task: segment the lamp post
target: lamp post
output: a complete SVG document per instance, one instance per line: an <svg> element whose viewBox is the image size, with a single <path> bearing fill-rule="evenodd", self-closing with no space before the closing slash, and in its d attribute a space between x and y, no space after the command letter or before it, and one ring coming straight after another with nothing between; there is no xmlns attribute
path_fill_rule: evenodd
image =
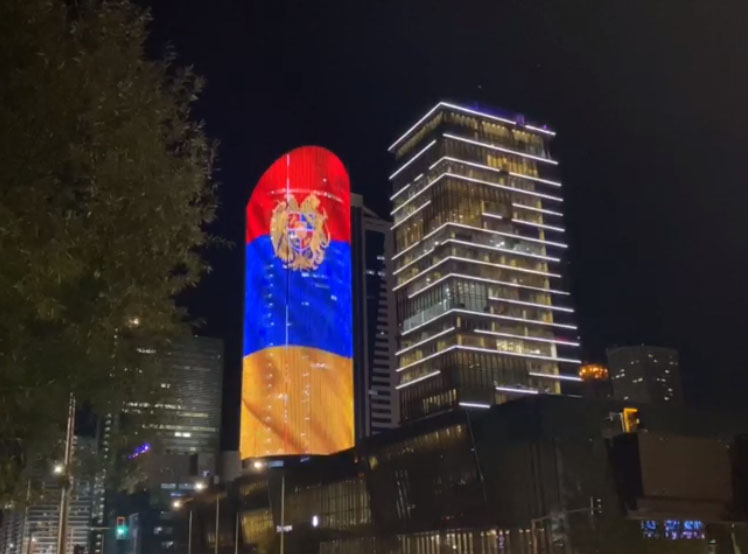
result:
<svg viewBox="0 0 748 554"><path fill-rule="evenodd" d="M53 469L53 474L62 476L63 480L61 485L60 510L58 524L57 554L65 554L66 550L69 496L69 490L72 479L72 467L73 443L75 423L75 396L71 393L69 397L66 436L63 461L61 464L57 464Z"/></svg>
<svg viewBox="0 0 748 554"><path fill-rule="evenodd" d="M280 543L279 554L285 554L285 534L287 530L287 526L285 524L285 471L281 471L281 487L280 510L280 524L277 529L280 535ZM253 469L259 472L267 470L267 463L263 460L258 459L253 461L252 465Z"/></svg>
<svg viewBox="0 0 748 554"><path fill-rule="evenodd" d="M188 516L188 531L187 554L192 554L193 516L193 511L192 504L190 504ZM172 502L172 508L175 510L180 510L188 502L190 502L194 499L190 498L186 500L177 499ZM197 482L195 485L195 490L199 492L205 489L205 484L201 482Z"/></svg>
<svg viewBox="0 0 748 554"><path fill-rule="evenodd" d="M238 554L238 550L239 528L239 509L238 503L235 509L235 526L234 549L234 554Z"/></svg>
<svg viewBox="0 0 748 554"><path fill-rule="evenodd" d="M191 505L188 514L188 533L187 550L187 554L191 554L192 550L192 532L193 510ZM178 510L182 508L185 503L180 499L172 501L172 509Z"/></svg>

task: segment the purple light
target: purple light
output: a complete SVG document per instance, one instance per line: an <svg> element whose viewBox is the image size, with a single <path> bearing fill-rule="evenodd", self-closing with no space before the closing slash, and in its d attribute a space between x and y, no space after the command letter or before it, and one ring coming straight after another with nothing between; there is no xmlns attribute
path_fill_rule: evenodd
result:
<svg viewBox="0 0 748 554"><path fill-rule="evenodd" d="M146 442L136 448L133 453L127 458L131 459L131 460L136 458L145 453L149 452L151 448L150 444Z"/></svg>

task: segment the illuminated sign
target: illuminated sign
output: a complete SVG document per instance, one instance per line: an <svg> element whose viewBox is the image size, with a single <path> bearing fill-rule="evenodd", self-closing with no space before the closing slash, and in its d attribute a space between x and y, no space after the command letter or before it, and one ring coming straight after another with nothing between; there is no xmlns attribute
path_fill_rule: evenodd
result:
<svg viewBox="0 0 748 554"><path fill-rule="evenodd" d="M306 146L291 151L277 160L261 177L247 205L243 374L240 444L241 459L275 455L328 454L352 447L354 438L352 338L350 187L348 174L339 158L325 148Z"/></svg>
<svg viewBox="0 0 748 554"><path fill-rule="evenodd" d="M637 432L640 424L639 414L639 410L635 408L627 407L623 409L622 416L622 420L623 428L624 432L628 433L632 433Z"/></svg>

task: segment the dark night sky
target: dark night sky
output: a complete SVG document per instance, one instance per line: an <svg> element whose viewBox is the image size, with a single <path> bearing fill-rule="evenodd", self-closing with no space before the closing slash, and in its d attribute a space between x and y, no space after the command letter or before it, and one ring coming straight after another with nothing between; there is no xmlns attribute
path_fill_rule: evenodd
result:
<svg viewBox="0 0 748 554"><path fill-rule="evenodd" d="M688 401L704 405L742 401L748 389L748 368L742 350L746 342L748 229L746 153L748 146L748 50L745 39L746 1L632 0L621 1L459 0L336 1L152 0L154 44L158 52L168 40L177 50L181 64L191 64L209 83L197 109L210 136L220 141L221 210L214 231L234 241L237 248L210 253L214 271L187 300L194 314L207 320L202 333L227 339L225 447L236 444L240 374L243 262L243 207L263 170L285 151L303 144L319 144L336 151L349 168L353 185L379 213L388 213L388 171L394 166L385 148L438 100L476 101L524 114L531 120L548 124L559 133L553 147L565 186L570 281L587 359L601 359L606 345L648 342L679 348Z"/></svg>

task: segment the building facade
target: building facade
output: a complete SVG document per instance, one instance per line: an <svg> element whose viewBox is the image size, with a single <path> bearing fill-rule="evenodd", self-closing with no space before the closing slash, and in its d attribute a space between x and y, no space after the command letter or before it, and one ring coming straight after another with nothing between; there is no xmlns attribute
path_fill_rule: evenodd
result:
<svg viewBox="0 0 748 554"><path fill-rule="evenodd" d="M356 440L396 427L398 420L398 403L396 398L393 379L394 371L395 317L392 299L389 265L386 261L392 258L391 223L379 217L364 205L361 195L353 194L351 198L353 303L354 374L356 424Z"/></svg>
<svg viewBox="0 0 748 554"><path fill-rule="evenodd" d="M611 348L607 349L607 356L613 388L614 397L621 400L643 403L654 403L679 404L683 402L678 353L675 349L652 346L635 346Z"/></svg>
<svg viewBox="0 0 748 554"><path fill-rule="evenodd" d="M60 512L61 488L60 478L54 475L51 467L34 467L27 477L34 487L34 496L28 506L3 511L0 527L0 550L5 554L56 554L57 550ZM92 519L94 507L93 477L79 473L73 480L69 491L68 522L65 553L72 554L90 551L92 538ZM94 439L76 436L74 439L73 458L75 465L82 461L85 466L96 453L96 444Z"/></svg>
<svg viewBox="0 0 748 554"><path fill-rule="evenodd" d="M143 401L132 401L127 404L124 416L144 416L145 435L151 437L150 441L139 445L131 455L132 459L142 456L147 479L144 484L162 504L168 505L172 497L190 493L196 481L210 480L217 471L220 442L221 414L224 352L222 339L194 336L174 340L168 346L160 348L142 347L137 350L145 359L143 363L155 364L159 375L158 388L153 397Z"/></svg>
<svg viewBox="0 0 748 554"><path fill-rule="evenodd" d="M622 417L631 407L622 402L536 394L484 410L460 409L434 415L364 440L355 449L330 456L266 460L266 464L249 470L234 482L204 491L194 498L192 517L192 553L218 553L377 554L596 554L737 552L748 547L745 476L746 417L649 405L636 408L648 429L623 428ZM184 531L190 514L181 513ZM176 541L184 545L185 532Z"/></svg>
<svg viewBox="0 0 748 554"><path fill-rule="evenodd" d="M551 157L549 143L555 132L525 123L521 117L510 118L441 101L390 146L398 165L390 177L393 185L393 275L398 327L397 374L402 420L409 420L459 404L466 407L484 408L519 396L561 392L561 382L580 381L576 373L578 343L570 297L563 284L562 256L565 250L561 185L554 173L558 162Z"/></svg>

